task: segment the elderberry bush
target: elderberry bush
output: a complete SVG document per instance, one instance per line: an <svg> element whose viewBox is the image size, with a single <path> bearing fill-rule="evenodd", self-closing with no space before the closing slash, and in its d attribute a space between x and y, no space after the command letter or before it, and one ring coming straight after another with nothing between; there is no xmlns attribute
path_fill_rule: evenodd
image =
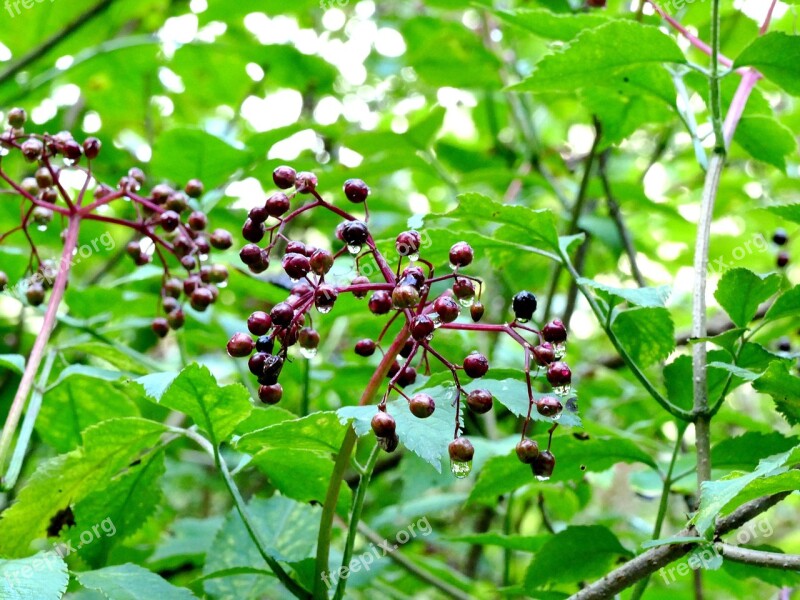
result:
<svg viewBox="0 0 800 600"><path fill-rule="evenodd" d="M572 372L564 360L568 330L560 320L554 319L539 330L529 325L539 304L533 292L522 290L512 298L513 319L503 324L482 324L484 284L480 278L467 273L474 260L474 250L465 240L454 244L448 254L450 273L436 276L434 262L421 255L422 238L418 231L406 230L396 236L394 256L384 256L377 248L369 227L368 186L360 179L348 179L343 186L344 197L363 211L363 221L319 195L317 175L282 165L273 171L273 181L279 189L264 204L251 209L241 231L248 243L240 249L240 259L254 275L262 273L276 260L293 283L287 297L266 311L254 311L247 320L248 333L237 332L228 340L227 351L232 358L248 358L248 367L258 384L258 398L265 404L277 404L282 398L281 374L292 346L299 346L299 354L307 359L315 357L321 337L313 325L314 316L330 313L343 293L365 301L365 308L375 316L385 317L386 323L378 338L355 341L354 353L367 358L379 350L384 357L375 374L389 379L370 425L382 449L392 453L399 445L395 419L387 412L387 402L393 393L407 400L410 413L423 420L435 413L437 402L452 401L420 393L409 396L403 389L415 382L420 371L430 376L432 358L451 373L456 395L454 434L448 449L453 473L460 479L470 474L474 450L461 425L462 403L479 415L493 409L493 394L487 389L464 390L463 376L477 381L491 369L488 358L476 350L462 357L447 357L437 349L436 338L449 330L506 334L521 347L528 398L528 412L523 422L517 454L539 480L547 480L556 464L549 447L540 453L536 442L526 437L533 410L553 421L549 441L564 407L560 399L571 394ZM313 210L328 210L343 219L332 234L331 250L311 246L287 236L287 226L298 216ZM331 275L336 261L354 262L354 273L345 283ZM379 280L372 280L361 273L361 265L370 259L378 266ZM391 346L384 341L388 330L398 320L402 331ZM552 395L535 398L534 380L550 388ZM434 287L448 286L436 294Z"/></svg>

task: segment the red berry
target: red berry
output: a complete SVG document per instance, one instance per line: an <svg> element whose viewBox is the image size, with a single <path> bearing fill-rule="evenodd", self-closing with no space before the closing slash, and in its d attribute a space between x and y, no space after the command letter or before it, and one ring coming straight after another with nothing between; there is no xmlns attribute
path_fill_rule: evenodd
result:
<svg viewBox="0 0 800 600"><path fill-rule="evenodd" d="M435 327L434 321L427 315L419 315L414 320L411 327L411 334L415 341L421 341L426 339L433 334Z"/></svg>
<svg viewBox="0 0 800 600"><path fill-rule="evenodd" d="M204 192L204 185L200 180L196 179L190 179L186 184L184 190L187 195L191 198L199 198Z"/></svg>
<svg viewBox="0 0 800 600"><path fill-rule="evenodd" d="M418 255L421 244L421 237L419 233L415 231L406 231L398 235L395 246L397 251L400 256Z"/></svg>
<svg viewBox="0 0 800 600"><path fill-rule="evenodd" d="M779 268L783 268L787 266L790 261L790 255L786 252L780 252L777 257L776 263Z"/></svg>
<svg viewBox="0 0 800 600"><path fill-rule="evenodd" d="M424 419L432 415L435 410L435 404L434 400L430 395L423 393L413 395L409 403L409 408L412 414L418 418Z"/></svg>
<svg viewBox="0 0 800 600"><path fill-rule="evenodd" d="M260 385L258 392L259 400L265 404L273 405L279 403L282 397L283 391L282 386L277 383L270 385Z"/></svg>
<svg viewBox="0 0 800 600"><path fill-rule="evenodd" d="M416 307L420 301L420 295L418 290L414 287L410 285L397 285L392 292L392 304L394 308L403 309Z"/></svg>
<svg viewBox="0 0 800 600"><path fill-rule="evenodd" d="M98 156L101 149L102 144L99 139L94 137L90 137L83 141L83 151L86 157L90 160L94 160Z"/></svg>
<svg viewBox="0 0 800 600"><path fill-rule="evenodd" d="M296 170L288 166L278 166L273 172L273 180L276 186L281 189L288 189L294 185L296 177Z"/></svg>
<svg viewBox="0 0 800 600"><path fill-rule="evenodd" d="M348 179L343 186L344 192L348 200L354 203L363 203L367 198L370 191L365 182L360 179Z"/></svg>
<svg viewBox="0 0 800 600"><path fill-rule="evenodd" d="M321 284L314 293L314 298L315 306L320 312L325 313L329 312L334 305L338 297L338 291L333 287L326 284Z"/></svg>
<svg viewBox="0 0 800 600"><path fill-rule="evenodd" d="M201 211L193 211L189 216L187 220L189 227L194 231L203 231L207 227L208 221L206 214Z"/></svg>
<svg viewBox="0 0 800 600"><path fill-rule="evenodd" d="M230 339L227 345L227 351L230 356L235 358L249 356L255 348L255 343L249 335L242 333L235 333Z"/></svg>
<svg viewBox="0 0 800 600"><path fill-rule="evenodd" d="M317 177L314 173L308 172L299 172L296 176L294 185L299 193L307 194L312 192L316 189L318 182Z"/></svg>
<svg viewBox="0 0 800 600"><path fill-rule="evenodd" d="M485 375L489 368L489 361L485 356L477 352L473 352L464 359L463 366L465 373L472 378L479 378Z"/></svg>
<svg viewBox="0 0 800 600"><path fill-rule="evenodd" d="M270 316L274 324L280 327L285 327L291 324L294 317L295 312L292 306L284 302L282 302L275 305L271 311Z"/></svg>
<svg viewBox="0 0 800 600"><path fill-rule="evenodd" d="M550 478L555 467L556 461L554 455L548 450L544 450L535 458L531 464L533 474L538 478L545 480Z"/></svg>
<svg viewBox="0 0 800 600"><path fill-rule="evenodd" d="M242 262L247 265L256 264L261 260L261 248L257 244L251 243L245 245L240 251L239 255Z"/></svg>
<svg viewBox="0 0 800 600"><path fill-rule="evenodd" d="M362 276L357 276L351 281L350 286L370 285L370 282L369 278ZM361 299L365 298L368 292L366 291L354 291L353 296L357 299Z"/></svg>
<svg viewBox="0 0 800 600"><path fill-rule="evenodd" d="M169 330L169 324L165 318L159 317L153 320L151 324L152 331L158 336L162 338L166 336Z"/></svg>
<svg viewBox="0 0 800 600"><path fill-rule="evenodd" d="M198 287L191 293L190 300L190 304L192 308L200 312L205 311L209 305L213 303L215 299L211 289L203 287Z"/></svg>
<svg viewBox="0 0 800 600"><path fill-rule="evenodd" d="M471 263L474 257L474 252L470 245L466 242L462 241L455 244L451 247L449 255L450 264L455 267L466 267Z"/></svg>
<svg viewBox="0 0 800 600"><path fill-rule="evenodd" d="M410 366L401 369L398 375L397 380L397 384L401 387L406 387L412 384L416 381L417 373L415 368Z"/></svg>
<svg viewBox="0 0 800 600"><path fill-rule="evenodd" d="M265 227L263 223L255 223L252 219L248 218L245 222L242 228L242 234L245 240L252 243L258 243L263 239L265 232Z"/></svg>
<svg viewBox="0 0 800 600"><path fill-rule="evenodd" d="M477 301L472 304L470 308L470 314L473 322L479 322L483 316L485 311L484 306L481 302Z"/></svg>
<svg viewBox="0 0 800 600"><path fill-rule="evenodd" d="M257 206L248 211L248 218L255 223L264 223L270 216L266 208Z"/></svg>
<svg viewBox="0 0 800 600"><path fill-rule="evenodd" d="M540 454L538 443L532 439L525 438L516 445L516 453L519 460L525 464L532 464Z"/></svg>
<svg viewBox="0 0 800 600"><path fill-rule="evenodd" d="M492 409L493 403L492 395L488 390L482 389L475 389L467 395L467 405L472 411L478 414L483 414L488 412Z"/></svg>
<svg viewBox="0 0 800 600"><path fill-rule="evenodd" d="M396 433L390 436L386 437L378 437L377 440L378 444L382 449L388 453L394 452L397 448L399 444L399 438Z"/></svg>
<svg viewBox="0 0 800 600"><path fill-rule="evenodd" d="M563 407L560 401L551 396L546 396L539 399L536 403L538 413L546 417L553 417L561 413Z"/></svg>
<svg viewBox="0 0 800 600"><path fill-rule="evenodd" d="M296 253L300 254L304 256L308 256L306 250L306 246L302 241L292 240L287 242L285 253Z"/></svg>
<svg viewBox="0 0 800 600"><path fill-rule="evenodd" d="M542 335L546 342L557 343L564 342L567 338L567 331L562 321L558 319L555 319L544 326L542 330Z"/></svg>
<svg viewBox="0 0 800 600"><path fill-rule="evenodd" d="M306 276L310 271L311 267L308 259L304 254L290 253L284 256L282 262L282 266L287 275L292 279L297 280Z"/></svg>
<svg viewBox="0 0 800 600"><path fill-rule="evenodd" d="M355 353L360 356L367 357L373 355L376 349L376 345L374 341L370 339L362 339L356 343L355 348Z"/></svg>
<svg viewBox="0 0 800 600"><path fill-rule="evenodd" d="M376 315L382 315L388 313L392 308L392 299L388 292L379 289L378 291L374 292L369 300L368 307L371 312Z"/></svg>
<svg viewBox="0 0 800 600"><path fill-rule="evenodd" d="M436 299L433 305L433 309L439 316L443 323L449 323L455 321L458 317L460 313L460 307L457 302L450 297L445 295L442 295Z"/></svg>
<svg viewBox="0 0 800 600"><path fill-rule="evenodd" d="M288 211L290 207L290 201L287 195L281 192L277 192L268 198L264 208L269 215L273 217L280 217Z"/></svg>
<svg viewBox="0 0 800 600"><path fill-rule="evenodd" d="M263 352L259 352L252 355L248 362L248 367L252 374L257 376L257 377L262 375L267 359L270 355L270 354Z"/></svg>
<svg viewBox="0 0 800 600"><path fill-rule="evenodd" d="M43 143L36 139L29 139L21 144L21 152L26 160L30 162L41 160L44 149Z"/></svg>
<svg viewBox="0 0 800 600"><path fill-rule="evenodd" d="M469 300L475 297L475 287L472 281L466 278L458 277L454 282L452 289L455 296L461 300Z"/></svg>
<svg viewBox="0 0 800 600"><path fill-rule="evenodd" d="M542 366L547 366L555 361L555 349L548 341L534 347L532 352L537 363Z"/></svg>
<svg viewBox="0 0 800 600"><path fill-rule="evenodd" d="M410 285L419 290L421 289L425 282L425 276L422 268L415 266L409 266L404 269L398 281L398 285Z"/></svg>
<svg viewBox="0 0 800 600"><path fill-rule="evenodd" d="M262 311L254 311L249 317L247 321L248 330L254 335L262 336L268 333L272 325L272 319L268 314Z"/></svg>
<svg viewBox="0 0 800 600"><path fill-rule="evenodd" d="M474 453L474 447L466 438L460 437L450 442L448 449L450 460L458 462L469 462L473 459Z"/></svg>
<svg viewBox="0 0 800 600"><path fill-rule="evenodd" d="M312 350L317 348L320 341L320 336L318 332L312 328L304 327L299 332L298 337L298 341L301 348Z"/></svg>
<svg viewBox="0 0 800 600"><path fill-rule="evenodd" d="M185 319L184 311L178 308L167 314L167 320L169 325L172 330L178 330L184 325Z"/></svg>
<svg viewBox="0 0 800 600"><path fill-rule="evenodd" d="M379 411L371 420L371 426L376 436L380 438L383 438L391 436L395 434L396 426L395 418L383 411Z"/></svg>
<svg viewBox="0 0 800 600"><path fill-rule="evenodd" d="M571 384L571 371L566 363L558 361L551 364L548 367L546 375L549 383L554 386L563 386Z"/></svg>
<svg viewBox="0 0 800 600"><path fill-rule="evenodd" d="M317 275L324 275L328 273L332 267L334 262L334 259L332 254L326 250L320 249L316 249L310 256L309 260L311 268Z"/></svg>

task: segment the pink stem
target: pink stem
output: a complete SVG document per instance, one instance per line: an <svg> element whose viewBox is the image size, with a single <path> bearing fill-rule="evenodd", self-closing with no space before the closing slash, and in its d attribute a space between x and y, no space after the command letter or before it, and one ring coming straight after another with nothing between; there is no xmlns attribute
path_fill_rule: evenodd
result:
<svg viewBox="0 0 800 600"><path fill-rule="evenodd" d="M762 76L759 72L754 69L747 69L744 73L740 83L736 91L723 124L723 136L725 141L726 147L730 145L737 127L740 121L749 98L755 86Z"/></svg>
<svg viewBox="0 0 800 600"><path fill-rule="evenodd" d="M763 24L762 25L759 31L759 35L764 35L767 31L771 22L774 9L777 3L777 0L772 0L771 4L769 8Z"/></svg>

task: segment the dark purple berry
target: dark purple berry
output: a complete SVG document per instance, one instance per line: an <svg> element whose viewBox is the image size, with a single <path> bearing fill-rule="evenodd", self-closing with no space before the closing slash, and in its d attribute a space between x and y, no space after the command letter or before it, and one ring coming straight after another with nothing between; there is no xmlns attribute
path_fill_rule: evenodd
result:
<svg viewBox="0 0 800 600"><path fill-rule="evenodd" d="M101 148L102 144L99 139L94 137L90 137L83 141L83 151L88 160L94 160L99 155Z"/></svg>
<svg viewBox="0 0 800 600"><path fill-rule="evenodd" d="M538 478L545 480L551 477L555 467L556 461L554 455L548 450L544 450L535 458L531 464L533 474Z"/></svg>
<svg viewBox="0 0 800 600"><path fill-rule="evenodd" d="M360 247L366 242L369 236L369 232L367 226L364 222L355 220L356 221L349 221L344 224L341 230L343 241L350 246L355 246Z"/></svg>
<svg viewBox="0 0 800 600"><path fill-rule="evenodd" d="M288 189L294 185L296 177L296 170L288 166L278 166L273 172L273 180L276 186L281 189Z"/></svg>
<svg viewBox="0 0 800 600"><path fill-rule="evenodd" d="M481 302L477 301L472 304L470 308L470 314L473 322L479 322L482 318L485 311L484 306Z"/></svg>
<svg viewBox="0 0 800 600"><path fill-rule="evenodd" d="M251 243L245 245L240 251L239 255L242 262L247 265L257 264L261 258L261 249L256 243Z"/></svg>
<svg viewBox="0 0 800 600"><path fill-rule="evenodd" d="M308 194L315 191L318 183L317 176L311 172L299 172L296 176L294 185L298 192L304 194Z"/></svg>
<svg viewBox="0 0 800 600"><path fill-rule="evenodd" d="M415 231L405 231L398 235L395 246L397 251L400 256L405 256L418 255L421 244L421 237L419 233Z"/></svg>
<svg viewBox="0 0 800 600"><path fill-rule="evenodd" d="M369 278L362 276L357 276L351 281L350 285L353 286L369 285L370 283ZM359 299L365 298L369 291L364 290L362 291L354 291L353 294L354 298Z"/></svg>
<svg viewBox="0 0 800 600"><path fill-rule="evenodd" d="M166 319L162 317L158 317L153 320L151 324L151 329L158 337L163 338L168 334L169 330L169 324Z"/></svg>
<svg viewBox="0 0 800 600"><path fill-rule="evenodd" d="M309 273L311 268L310 265L309 260L304 254L291 253L284 255L282 262L282 266L287 275L292 279L297 280L303 278Z"/></svg>
<svg viewBox="0 0 800 600"><path fill-rule="evenodd" d="M168 210L161 214L160 219L160 224L165 231L170 232L175 230L179 226L180 222L180 218L179 214L172 210Z"/></svg>
<svg viewBox="0 0 800 600"><path fill-rule="evenodd" d="M553 386L563 386L570 385L571 381L571 373L570 369L566 363L558 361L559 362L554 362L548 366L546 375L549 383Z"/></svg>
<svg viewBox="0 0 800 600"><path fill-rule="evenodd" d="M283 390L282 386L278 383L270 385L260 385L258 392L258 396L260 401L265 404L272 405L279 403L282 398Z"/></svg>
<svg viewBox="0 0 800 600"><path fill-rule="evenodd" d="M787 266L790 261L790 255L786 252L780 252L777 257L776 263L779 268L783 268Z"/></svg>
<svg viewBox="0 0 800 600"><path fill-rule="evenodd" d="M268 314L262 311L254 311L249 317L247 321L248 330L254 335L262 336L270 331L272 324L272 319Z"/></svg>
<svg viewBox="0 0 800 600"><path fill-rule="evenodd" d="M225 250L231 247L233 242L231 234L227 230L221 229L216 229L211 235L209 239L211 246L220 250Z"/></svg>
<svg viewBox="0 0 800 600"><path fill-rule="evenodd" d="M521 291L515 295L512 301L512 309L517 319L524 322L530 320L537 307L537 300L535 295L528 291Z"/></svg>
<svg viewBox="0 0 800 600"><path fill-rule="evenodd" d="M401 387L406 387L413 384L416 380L417 374L416 368L409 366L401 369L397 377L397 384Z"/></svg>
<svg viewBox="0 0 800 600"><path fill-rule="evenodd" d="M388 292L379 289L378 291L374 292L370 298L368 303L368 307L371 312L376 315L380 315L387 314L392 308L392 299Z"/></svg>
<svg viewBox="0 0 800 600"><path fill-rule="evenodd" d="M230 356L236 358L248 356L251 354L255 347L255 343L251 337L244 333L235 333L230 339L227 345L227 351Z"/></svg>
<svg viewBox="0 0 800 600"><path fill-rule="evenodd" d="M204 287L198 287L191 293L190 300L190 304L192 308L200 312L205 311L208 306L214 302L214 295L211 289Z"/></svg>
<svg viewBox="0 0 800 600"><path fill-rule="evenodd" d="M418 418L424 419L432 415L435 410L435 401L430 395L423 393L413 395L409 403L409 408L411 413Z"/></svg>
<svg viewBox="0 0 800 600"><path fill-rule="evenodd" d="M179 308L167 313L167 320L171 329L176 330L180 329L184 325L185 321L185 315L183 311Z"/></svg>
<svg viewBox="0 0 800 600"><path fill-rule="evenodd" d="M299 332L298 337L298 341L301 348L312 350L318 348L320 341L320 335L315 329L304 327Z"/></svg>
<svg viewBox="0 0 800 600"><path fill-rule="evenodd" d="M419 315L413 321L410 332L415 341L420 341L425 340L432 335L435 329L435 325L433 319L427 315Z"/></svg>
<svg viewBox="0 0 800 600"><path fill-rule="evenodd" d="M248 362L248 367L253 375L260 376L263 372L268 356L272 356L268 353L256 353L251 356Z"/></svg>
<svg viewBox="0 0 800 600"><path fill-rule="evenodd" d="M282 302L275 305L271 311L270 314L273 324L280 327L285 327L291 324L292 320L294 317L295 312L292 306L284 302Z"/></svg>
<svg viewBox="0 0 800 600"><path fill-rule="evenodd" d="M557 343L564 342L567 338L567 333L566 328L561 320L555 319L544 326L542 332L543 337L546 342Z"/></svg>
<svg viewBox="0 0 800 600"><path fill-rule="evenodd" d="M334 260L333 255L326 250L320 249L316 249L310 256L309 260L311 268L316 274L321 276L327 274L333 266Z"/></svg>
<svg viewBox="0 0 800 600"><path fill-rule="evenodd" d="M204 191L204 186L202 182L198 179L190 179L186 184L184 190L187 196L191 198L198 198L203 195Z"/></svg>
<svg viewBox="0 0 800 600"><path fill-rule="evenodd" d="M343 186L344 192L348 200L354 203L363 203L367 198L370 191L365 182L360 179L348 179Z"/></svg>
<svg viewBox="0 0 800 600"><path fill-rule="evenodd" d="M242 228L242 234L245 240L252 243L258 243L263 239L265 232L265 228L263 223L257 223L248 218L245 222Z"/></svg>
<svg viewBox="0 0 800 600"><path fill-rule="evenodd" d="M466 374L473 379L483 377L489 369L489 361L484 355L477 352L473 352L464 359L463 367Z"/></svg>
<svg viewBox="0 0 800 600"><path fill-rule="evenodd" d="M189 216L187 220L189 227L194 231L202 231L206 228L208 223L208 219L205 213L201 211L193 211Z"/></svg>
<svg viewBox="0 0 800 600"><path fill-rule="evenodd" d="M532 464L540 454L539 448L537 442L528 438L525 438L516 445L516 453L519 460L525 464Z"/></svg>
<svg viewBox="0 0 800 600"><path fill-rule="evenodd" d="M460 437L453 440L448 446L449 455L451 460L457 462L468 462L472 461L474 454L474 447L466 438Z"/></svg>
<svg viewBox="0 0 800 600"><path fill-rule="evenodd" d="M371 419L371 426L373 431L377 437L382 438L389 437L395 434L396 428L396 423L394 418L384 411L380 411Z"/></svg>
<svg viewBox="0 0 800 600"><path fill-rule="evenodd" d="M354 350L356 354L363 357L367 357L373 355L376 349L376 344L373 340L369 339L362 339L357 342Z"/></svg>
<svg viewBox="0 0 800 600"><path fill-rule="evenodd" d="M460 307L458 303L449 296L443 295L436 299L433 305L433 309L439 316L443 323L450 323L456 320L460 313Z"/></svg>
<svg viewBox="0 0 800 600"><path fill-rule="evenodd" d="M338 291L330 285L322 284L317 289L314 294L314 298L315 306L320 312L325 313L329 312L335 303L338 297Z"/></svg>
<svg viewBox="0 0 800 600"><path fill-rule="evenodd" d="M41 160L44 149L43 145L38 139L29 139L21 144L21 152L26 160L30 162Z"/></svg>
<svg viewBox="0 0 800 600"><path fill-rule="evenodd" d="M559 400L551 396L545 396L536 401L537 410L540 415L547 417L553 417L561 413L563 406Z"/></svg>
<svg viewBox="0 0 800 600"><path fill-rule="evenodd" d="M306 249L306 245L301 241L291 240L286 245L285 253L295 253L300 254L307 257Z"/></svg>
<svg viewBox="0 0 800 600"><path fill-rule="evenodd" d="M536 362L541 366L547 366L555 361L555 349L549 342L545 342L538 345L533 348L533 354Z"/></svg>
<svg viewBox="0 0 800 600"><path fill-rule="evenodd" d="M454 267L466 267L471 263L474 257L474 252L470 245L466 242L461 241L455 244L450 248L449 256L450 264Z"/></svg>
<svg viewBox="0 0 800 600"><path fill-rule="evenodd" d="M483 414L488 412L492 409L493 403L492 395L488 390L482 389L475 389L467 395L467 405L472 411L478 414Z"/></svg>
<svg viewBox="0 0 800 600"><path fill-rule="evenodd" d="M269 215L273 217L279 217L287 212L290 207L290 201L287 195L281 192L277 192L268 198L264 208Z"/></svg>

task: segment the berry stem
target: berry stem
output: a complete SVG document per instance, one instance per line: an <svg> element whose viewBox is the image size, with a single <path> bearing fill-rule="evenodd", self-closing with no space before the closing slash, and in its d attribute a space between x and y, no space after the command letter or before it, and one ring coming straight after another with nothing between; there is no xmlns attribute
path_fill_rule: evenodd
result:
<svg viewBox="0 0 800 600"><path fill-rule="evenodd" d="M23 376L12 403L0 437L0 471L5 472L5 465L8 452L44 354L45 349L55 326L58 310L64 295L72 262L73 253L77 246L81 218L77 215L72 215L69 219L68 226L58 272L53 286L42 326L29 356Z"/></svg>
<svg viewBox="0 0 800 600"><path fill-rule="evenodd" d="M332 523L345 470L357 441L357 436L353 427L348 427L338 454L336 458L331 476L321 517L317 545L317 554L315 563L314 586L313 595L315 599L328 600L327 591L322 575L328 571L331 540ZM400 331L386 352L364 390L359 402L360 406L372 403L389 369L404 346L409 336L409 331L406 324Z"/></svg>

